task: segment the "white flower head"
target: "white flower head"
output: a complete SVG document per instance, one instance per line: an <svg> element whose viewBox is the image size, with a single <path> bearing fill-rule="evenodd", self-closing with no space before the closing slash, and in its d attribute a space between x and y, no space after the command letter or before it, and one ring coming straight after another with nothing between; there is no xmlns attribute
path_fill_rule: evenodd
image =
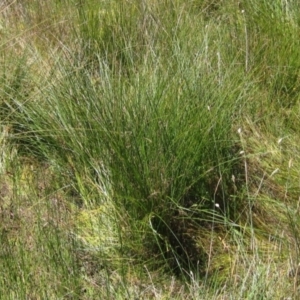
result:
<svg viewBox="0 0 300 300"><path fill-rule="evenodd" d="M232 173L232 177L231 178L233 183L235 183L235 177Z"/></svg>
<svg viewBox="0 0 300 300"><path fill-rule="evenodd" d="M289 161L288 166L290 169L293 165L293 161L292 157Z"/></svg>

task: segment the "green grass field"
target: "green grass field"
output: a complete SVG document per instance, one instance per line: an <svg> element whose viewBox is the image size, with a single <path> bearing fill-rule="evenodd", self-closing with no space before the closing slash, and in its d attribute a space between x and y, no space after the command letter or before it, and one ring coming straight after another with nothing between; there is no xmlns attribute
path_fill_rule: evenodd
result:
<svg viewBox="0 0 300 300"><path fill-rule="evenodd" d="M295 0L252 0L246 1L224 0L85 0L6 0L0 4L0 291L0 299L276 299L299 299L300 269L300 21L300 4Z"/></svg>

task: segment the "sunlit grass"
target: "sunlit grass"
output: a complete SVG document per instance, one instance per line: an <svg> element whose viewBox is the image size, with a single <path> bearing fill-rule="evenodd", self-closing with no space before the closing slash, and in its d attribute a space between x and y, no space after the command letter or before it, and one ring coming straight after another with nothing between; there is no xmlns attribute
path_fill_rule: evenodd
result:
<svg viewBox="0 0 300 300"><path fill-rule="evenodd" d="M0 293L6 299L26 298L119 299L130 298L157 299L282 299L298 296L299 234L299 73L299 8L296 2L274 1L270 3L252 0L246 3L212 1L69 1L13 1L1 4L0 87L0 224Z"/></svg>

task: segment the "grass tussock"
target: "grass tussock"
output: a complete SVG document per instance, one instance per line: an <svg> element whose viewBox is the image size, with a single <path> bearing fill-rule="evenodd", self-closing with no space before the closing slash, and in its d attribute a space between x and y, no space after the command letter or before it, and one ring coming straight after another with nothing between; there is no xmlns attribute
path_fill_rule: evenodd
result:
<svg viewBox="0 0 300 300"><path fill-rule="evenodd" d="M136 297L147 299L289 299L298 297L299 225L299 73L299 6L296 1L247 1L137 1L133 0L95 1L70 1L4 1L0 7L0 62L1 68L0 109L0 237L2 246L0 256L0 293L6 298L132 299Z"/></svg>

